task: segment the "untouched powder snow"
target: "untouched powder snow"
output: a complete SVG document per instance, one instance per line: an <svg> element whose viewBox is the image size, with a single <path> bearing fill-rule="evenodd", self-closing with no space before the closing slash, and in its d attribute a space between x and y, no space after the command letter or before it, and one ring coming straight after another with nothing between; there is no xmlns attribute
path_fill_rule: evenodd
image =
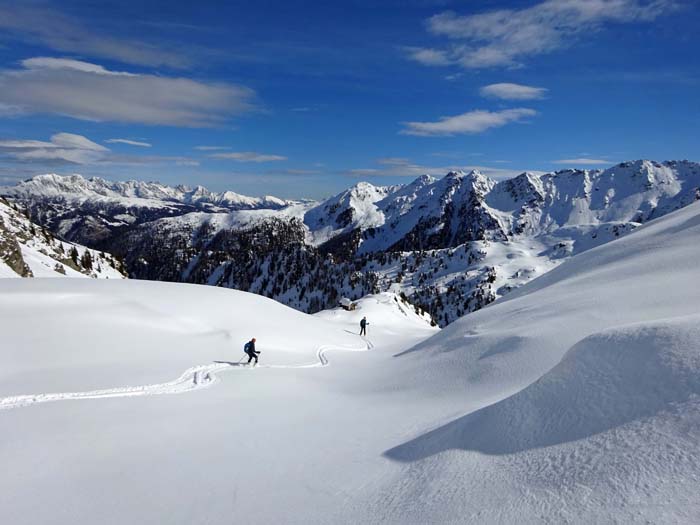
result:
<svg viewBox="0 0 700 525"><path fill-rule="evenodd" d="M198 383L188 371L203 365L218 381L180 393L46 402L2 410L0 505L7 523L285 523L697 523L700 519L700 291L696 261L700 258L700 204L694 204L639 228L628 236L580 254L499 301L438 331L391 293L364 298L355 311L331 310L309 317L258 296L214 288L146 282L75 280L6 280L0 283L0 309L4 349L0 356L0 397L146 386L162 387L182 377L188 386ZM249 369L215 361L237 361L244 341L256 335L264 367ZM357 336L362 315L370 322L367 338Z"/></svg>
<svg viewBox="0 0 700 525"><path fill-rule="evenodd" d="M375 497L370 509L383 518L413 521L558 522L592 523L625 522L692 523L700 520L700 500L696 491L700 475L700 297L696 262L700 254L700 206L695 204L647 225L627 237L577 256L499 302L459 320L434 337L401 354L386 387L432 397L444 407L462 395L462 416L449 418L437 415L426 429L385 453L406 467L377 487L377 494L397 483L402 487L390 500Z"/></svg>

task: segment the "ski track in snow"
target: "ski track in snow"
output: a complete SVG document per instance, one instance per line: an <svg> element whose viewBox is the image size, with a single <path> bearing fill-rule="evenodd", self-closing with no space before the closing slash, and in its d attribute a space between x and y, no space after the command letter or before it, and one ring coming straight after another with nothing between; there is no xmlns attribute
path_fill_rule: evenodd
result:
<svg viewBox="0 0 700 525"><path fill-rule="evenodd" d="M196 366L188 369L176 379L168 382L148 385L119 387L115 388L78 392L51 393L19 395L0 398L0 410L24 407L40 403L74 400L126 397L149 396L167 394L178 394L206 388L216 383L219 379L217 374L224 371L238 369L277 368L284 368L291 369L324 367L330 365L326 353L331 350L360 351L369 350L375 346L368 339L364 339L365 348L355 348L327 345L319 347L317 351L318 362L296 365L260 365L249 367L242 363L234 363L220 362L213 364Z"/></svg>

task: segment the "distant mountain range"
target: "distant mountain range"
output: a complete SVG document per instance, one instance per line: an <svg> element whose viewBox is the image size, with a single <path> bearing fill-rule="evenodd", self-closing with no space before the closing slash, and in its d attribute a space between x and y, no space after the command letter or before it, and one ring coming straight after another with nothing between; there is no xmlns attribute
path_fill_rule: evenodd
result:
<svg viewBox="0 0 700 525"><path fill-rule="evenodd" d="M310 313L336 304L341 296L353 298L394 288L444 325L464 314L480 308L580 252L609 241L650 220L700 199L700 164L687 161L658 162L641 160L623 163L604 170L566 170L540 175L525 173L508 180L494 180L477 171L451 172L439 179L425 174L407 185L380 187L362 182L325 201L286 201L272 197L252 198L230 192L213 193L203 188L168 187L155 183L136 182L116 183L73 176L42 175L0 191L2 195L25 208L33 219L62 238L122 256L131 277L207 284L237 288L265 295Z"/></svg>
<svg viewBox="0 0 700 525"><path fill-rule="evenodd" d="M154 182L129 181L125 182L112 182L99 178L86 179L79 175L65 176L48 174L34 177L13 187L2 189L2 194L9 198L22 202L37 221L50 227L58 234L67 238L95 242L109 237L136 224L170 216L179 216L196 211L205 211L217 213L250 209L279 209L287 206L289 202L273 197L256 198L241 195L230 191L214 193L201 186L193 188L185 186L170 187Z"/></svg>

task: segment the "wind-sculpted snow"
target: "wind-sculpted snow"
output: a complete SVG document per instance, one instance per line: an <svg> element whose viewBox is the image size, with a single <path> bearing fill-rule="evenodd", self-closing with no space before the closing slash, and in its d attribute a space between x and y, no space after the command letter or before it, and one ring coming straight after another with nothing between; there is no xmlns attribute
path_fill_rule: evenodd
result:
<svg viewBox="0 0 700 525"><path fill-rule="evenodd" d="M457 522L466 517L483 522L633 522L696 523L700 516L696 485L700 470L700 333L698 272L700 204L696 203L643 226L631 234L577 256L497 302L454 323L429 340L398 354L394 373L384 386L387 390L402 389L450 402L462 391L462 410L455 415L436 419L423 430L385 450L385 457L406 467L383 485L399 484L402 490L390 498L372 497L371 510L381 519Z"/></svg>
<svg viewBox="0 0 700 525"><path fill-rule="evenodd" d="M680 318L617 327L588 336L569 350L561 362L534 383L511 397L470 414L404 445L386 452L389 457L402 461L416 461L454 448L494 455L510 454L578 441L640 421L644 422L665 415L700 409L700 314ZM509 346L513 348L518 345L512 340Z"/></svg>

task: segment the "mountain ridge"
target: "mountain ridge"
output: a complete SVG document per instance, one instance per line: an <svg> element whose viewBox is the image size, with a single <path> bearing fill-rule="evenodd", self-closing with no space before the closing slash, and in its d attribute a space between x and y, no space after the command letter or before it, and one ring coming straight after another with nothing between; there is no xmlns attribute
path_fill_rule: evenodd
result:
<svg viewBox="0 0 700 525"><path fill-rule="evenodd" d="M509 179L495 180L477 171L452 171L440 179L426 174L405 185L377 186L363 181L323 201L288 201L281 207L230 210L211 203L198 206L159 199L145 199L145 207L101 207L100 198L84 199L75 195L9 192L43 224L59 235L122 256L132 277L197 283L235 288L268 296L295 308L311 313L336 305L340 297L356 298L396 287L442 326L505 295L576 254L619 237L640 225L700 199L700 164L692 162L639 160L621 163L606 169L584 170L571 169L542 174L526 172ZM158 185L142 185L143 195L180 190ZM207 194L204 188L193 188L192 193ZM130 195L135 191L128 187L123 191ZM148 208L152 203L165 208Z"/></svg>
<svg viewBox="0 0 700 525"><path fill-rule="evenodd" d="M58 239L45 228L35 224L15 206L0 196L0 277L61 277L126 278L126 270L121 262L110 254Z"/></svg>

